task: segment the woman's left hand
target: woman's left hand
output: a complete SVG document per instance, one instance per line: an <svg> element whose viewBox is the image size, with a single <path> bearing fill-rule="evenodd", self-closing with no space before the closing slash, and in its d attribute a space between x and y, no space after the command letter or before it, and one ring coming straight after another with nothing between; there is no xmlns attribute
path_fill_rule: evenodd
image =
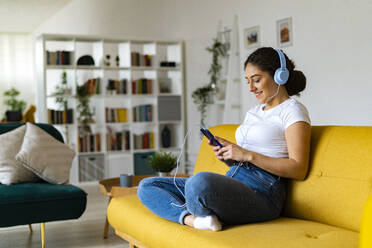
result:
<svg viewBox="0 0 372 248"><path fill-rule="evenodd" d="M215 136L215 138L224 146L216 151L215 150L215 155L216 155L218 159L223 160L247 161L250 161L246 158L249 156L249 151L231 142L220 137Z"/></svg>

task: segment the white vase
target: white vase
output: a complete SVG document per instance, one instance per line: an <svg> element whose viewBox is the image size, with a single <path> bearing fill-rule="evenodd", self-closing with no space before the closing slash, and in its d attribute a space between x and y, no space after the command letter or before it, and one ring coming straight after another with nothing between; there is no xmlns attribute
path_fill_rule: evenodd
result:
<svg viewBox="0 0 372 248"><path fill-rule="evenodd" d="M168 176L168 173L166 172L158 172L158 176L160 177L164 177Z"/></svg>

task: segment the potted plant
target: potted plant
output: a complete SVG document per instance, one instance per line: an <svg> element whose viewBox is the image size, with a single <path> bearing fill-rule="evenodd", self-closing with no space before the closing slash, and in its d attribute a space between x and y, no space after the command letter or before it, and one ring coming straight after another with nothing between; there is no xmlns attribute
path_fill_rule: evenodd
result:
<svg viewBox="0 0 372 248"><path fill-rule="evenodd" d="M203 128L205 124L204 121L206 117L206 110L207 104L213 103L213 97L218 91L218 86L217 84L220 78L220 72L222 67L220 63L220 56L224 57L226 54L223 44L217 40L219 39L214 39L214 44L210 47L206 47L207 51L212 53L212 62L208 73L210 76L210 82L206 85L202 87L196 89L192 94L193 99L195 104L198 105L198 109L201 114L201 119L200 123Z"/></svg>
<svg viewBox="0 0 372 248"><path fill-rule="evenodd" d="M77 109L78 115L78 122L82 127L82 129L80 129L80 135L85 135L85 134L90 132L90 128L89 123L93 123L94 122L92 118L93 114L90 109L89 103L90 101L90 96L88 93L87 84L85 83L84 85L78 86L76 91L77 93L76 97L78 101Z"/></svg>
<svg viewBox="0 0 372 248"><path fill-rule="evenodd" d="M175 155L174 155L170 152L156 152L155 154L149 157L149 166L158 173L159 176L165 176L174 169L177 165L177 159Z"/></svg>
<svg viewBox="0 0 372 248"><path fill-rule="evenodd" d="M17 98L20 93L18 90L13 87L11 89L4 92L4 99L5 97L4 104L9 107L5 114L6 116L6 120L10 122L14 122L21 121L22 119L22 114L26 107L26 102L22 100L17 100Z"/></svg>

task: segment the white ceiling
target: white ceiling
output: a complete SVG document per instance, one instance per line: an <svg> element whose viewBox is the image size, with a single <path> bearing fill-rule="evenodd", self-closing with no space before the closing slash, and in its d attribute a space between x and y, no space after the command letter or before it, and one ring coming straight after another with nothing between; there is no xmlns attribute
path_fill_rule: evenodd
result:
<svg viewBox="0 0 372 248"><path fill-rule="evenodd" d="M41 24L46 20L53 15L67 4L73 0L0 0L0 32L24 32L29 33L33 31Z"/></svg>

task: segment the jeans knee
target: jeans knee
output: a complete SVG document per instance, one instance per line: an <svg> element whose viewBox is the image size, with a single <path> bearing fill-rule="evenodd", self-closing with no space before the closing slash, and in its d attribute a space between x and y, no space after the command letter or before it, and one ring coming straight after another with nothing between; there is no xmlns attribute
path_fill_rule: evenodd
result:
<svg viewBox="0 0 372 248"><path fill-rule="evenodd" d="M140 182L137 189L137 194L141 201L145 198L148 191L149 193L149 190L155 180L155 178L145 178L140 181Z"/></svg>
<svg viewBox="0 0 372 248"><path fill-rule="evenodd" d="M206 192L209 192L214 183L214 173L206 172L199 172L188 179L186 184L185 187L185 192L186 194L199 195Z"/></svg>

